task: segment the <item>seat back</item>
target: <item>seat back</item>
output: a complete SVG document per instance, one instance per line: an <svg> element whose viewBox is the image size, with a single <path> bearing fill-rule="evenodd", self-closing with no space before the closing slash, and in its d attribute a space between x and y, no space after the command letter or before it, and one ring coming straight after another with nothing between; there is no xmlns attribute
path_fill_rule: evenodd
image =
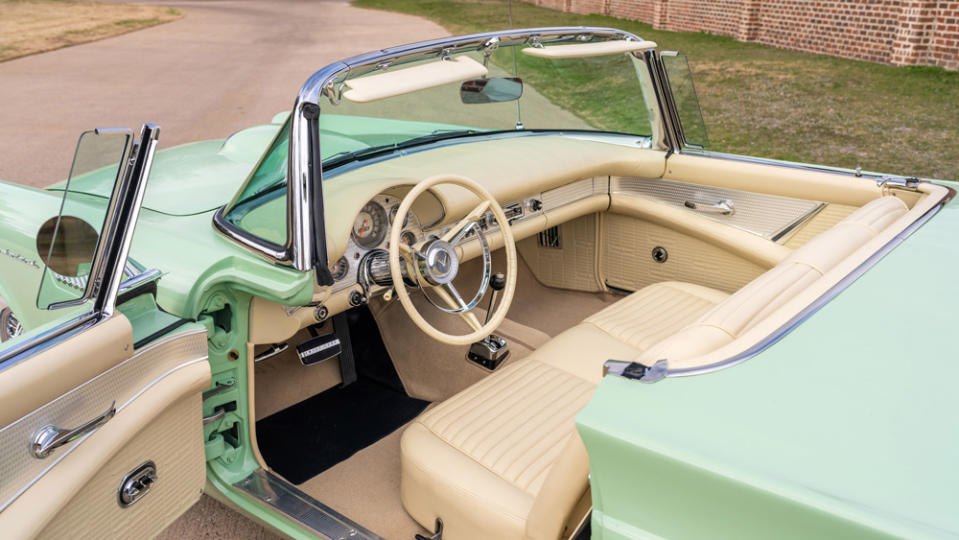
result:
<svg viewBox="0 0 959 540"><path fill-rule="evenodd" d="M690 325L647 349L637 360L641 363L651 365L662 358L673 362L702 355L729 343L757 324L809 286L889 225L909 210L901 199L891 196L885 196L874 200L855 211L835 226L817 236L792 253L775 267L764 273L730 296Z"/></svg>

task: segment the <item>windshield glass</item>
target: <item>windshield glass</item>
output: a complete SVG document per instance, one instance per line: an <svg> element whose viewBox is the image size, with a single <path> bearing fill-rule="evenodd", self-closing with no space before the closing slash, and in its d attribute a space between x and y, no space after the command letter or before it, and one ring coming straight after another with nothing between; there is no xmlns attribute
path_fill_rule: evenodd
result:
<svg viewBox="0 0 959 540"><path fill-rule="evenodd" d="M369 150L396 145L403 147L431 144L439 140L473 138L505 133L526 134L548 130L570 131L577 130L619 133L648 137L652 131L637 74L637 61L626 54L579 58L548 59L520 54L518 47L501 47L492 53L486 65L489 79L517 76L522 80L522 95L517 100L485 103L463 103L460 81L369 102L355 102L349 99L349 84L352 78L344 76L335 86L343 94L334 105L327 97L321 105L321 152L325 171L331 171L343 164L363 159ZM368 74L369 78L394 70L402 70L437 62L436 57ZM479 64L484 62L483 52L467 52L456 56L468 56Z"/></svg>
<svg viewBox="0 0 959 540"><path fill-rule="evenodd" d="M481 50L463 52L441 59L434 54L394 65L385 61L375 69L343 74L320 99L320 153L325 180L375 159L385 159L438 146L471 142L497 137L533 136L559 133L616 139L616 143L650 147L653 132L648 111L656 102L643 92L641 60L627 53L568 58L545 58L521 53L529 44L514 46L501 46L487 53ZM277 246L287 241L286 186L290 119L224 215L226 221Z"/></svg>

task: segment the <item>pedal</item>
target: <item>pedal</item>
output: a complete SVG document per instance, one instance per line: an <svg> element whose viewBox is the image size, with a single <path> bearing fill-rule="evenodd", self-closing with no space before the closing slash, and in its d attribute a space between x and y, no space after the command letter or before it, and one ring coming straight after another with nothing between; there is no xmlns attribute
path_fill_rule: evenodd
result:
<svg viewBox="0 0 959 540"><path fill-rule="evenodd" d="M301 363L305 366L313 365L335 357L341 354L342 350L341 342L335 333L316 336L296 346L296 349Z"/></svg>

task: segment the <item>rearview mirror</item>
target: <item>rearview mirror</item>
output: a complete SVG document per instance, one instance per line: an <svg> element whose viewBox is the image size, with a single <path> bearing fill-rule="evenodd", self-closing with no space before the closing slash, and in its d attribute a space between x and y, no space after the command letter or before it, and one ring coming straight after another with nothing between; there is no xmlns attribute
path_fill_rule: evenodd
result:
<svg viewBox="0 0 959 540"><path fill-rule="evenodd" d="M517 77L496 77L468 80L463 82L460 91L461 99L464 104L478 104L504 102L518 100L523 94L523 84L521 79Z"/></svg>

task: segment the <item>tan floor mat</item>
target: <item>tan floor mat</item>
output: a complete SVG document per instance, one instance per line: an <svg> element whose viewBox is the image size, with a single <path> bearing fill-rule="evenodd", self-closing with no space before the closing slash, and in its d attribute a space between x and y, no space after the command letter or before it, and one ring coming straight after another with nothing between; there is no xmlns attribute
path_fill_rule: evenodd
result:
<svg viewBox="0 0 959 540"><path fill-rule="evenodd" d="M415 534L431 534L420 527L406 512L402 505L400 493L400 440L404 427L359 452L346 461L340 463L299 486L301 490L360 524L385 538L394 539L412 539Z"/></svg>

